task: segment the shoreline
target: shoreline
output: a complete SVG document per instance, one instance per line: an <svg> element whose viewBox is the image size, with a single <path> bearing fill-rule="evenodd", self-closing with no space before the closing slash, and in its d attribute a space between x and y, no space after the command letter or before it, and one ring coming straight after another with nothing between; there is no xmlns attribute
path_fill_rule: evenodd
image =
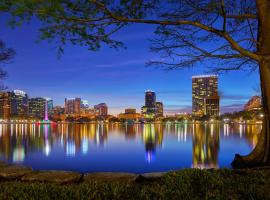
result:
<svg viewBox="0 0 270 200"><path fill-rule="evenodd" d="M10 179L3 179L3 166L0 166L0 199L55 199L59 200L64 199L142 199L235 199L257 199L261 200L270 198L270 168L268 167L245 169L185 169L177 171L173 171L161 174L153 173L141 175L125 173L103 173L81 174L73 172L55 171L31 171L26 167L19 169L14 166L9 169L9 175ZM21 173L18 178L14 175Z"/></svg>

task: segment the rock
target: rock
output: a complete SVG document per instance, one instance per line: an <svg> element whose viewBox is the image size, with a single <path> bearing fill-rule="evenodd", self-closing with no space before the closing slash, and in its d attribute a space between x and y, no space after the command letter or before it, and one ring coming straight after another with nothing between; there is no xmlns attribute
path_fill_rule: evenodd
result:
<svg viewBox="0 0 270 200"><path fill-rule="evenodd" d="M0 179L3 180L19 179L21 177L27 174L32 172L32 168L24 166L16 165L7 165L0 168Z"/></svg>
<svg viewBox="0 0 270 200"><path fill-rule="evenodd" d="M139 176L136 180L136 182L147 181L153 181L161 179L166 173L167 172L155 172L153 173L146 173L139 175Z"/></svg>
<svg viewBox="0 0 270 200"><path fill-rule="evenodd" d="M132 182L136 180L138 176L137 174L127 173L117 173L109 172L105 172L103 173L89 173L84 175L84 181L101 181L118 182Z"/></svg>
<svg viewBox="0 0 270 200"><path fill-rule="evenodd" d="M50 171L33 171L33 172L26 175L21 178L22 181L44 182L58 183L59 184L75 183L80 181L83 175L79 173L66 171L56 171L52 170Z"/></svg>

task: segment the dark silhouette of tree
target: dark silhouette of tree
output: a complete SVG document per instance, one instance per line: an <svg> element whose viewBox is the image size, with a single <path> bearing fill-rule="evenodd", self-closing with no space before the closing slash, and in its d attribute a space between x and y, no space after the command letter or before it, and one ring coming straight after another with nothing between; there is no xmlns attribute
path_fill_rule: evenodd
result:
<svg viewBox="0 0 270 200"><path fill-rule="evenodd" d="M97 50L104 44L114 48L120 48L123 44L112 37L114 33L134 23L147 24L155 27L156 38L152 40L151 50L160 54L161 59L148 61L149 65L161 66L170 69L174 69L204 65L213 72L236 70L254 70L259 69L262 96L265 115L264 125L259 143L250 155L244 157L237 155L233 163L233 167L245 167L269 164L270 154L270 81L270 0L243 0L239 1L231 0L120 0L116 1L110 0L50 0L46 1L40 0L3 0L0 4L0 10L10 13L12 17L11 24L16 25L26 20L30 20L34 16L44 24L41 30L41 39L47 39L57 41L61 52L67 43L86 46L91 50Z"/></svg>
<svg viewBox="0 0 270 200"><path fill-rule="evenodd" d="M7 75L7 73L4 69L3 71L3 67L2 65L9 63L13 58L15 54L15 51L13 49L9 48L7 48L2 40L0 40L0 80L3 80ZM0 90L4 90L5 88L3 84L0 84Z"/></svg>

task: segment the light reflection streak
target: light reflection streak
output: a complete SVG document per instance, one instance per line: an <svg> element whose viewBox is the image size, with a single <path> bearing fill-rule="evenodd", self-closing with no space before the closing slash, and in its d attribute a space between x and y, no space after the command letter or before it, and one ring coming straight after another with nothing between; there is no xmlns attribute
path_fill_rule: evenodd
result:
<svg viewBox="0 0 270 200"><path fill-rule="evenodd" d="M0 155L6 159L16 162L23 162L30 152L42 151L47 156L51 155L53 147L59 148L63 150L68 158L76 156L76 152L80 152L85 155L89 154L89 142L90 142L102 149L109 139L108 135L112 134L116 134L118 138L123 137L127 140L141 140L145 154L145 161L150 164L154 163L159 149L163 148L165 151L169 144L163 139L169 137L178 141L177 145L181 145L189 140L192 140L192 167L218 167L218 157L220 137L239 137L246 141L254 148L258 141L259 133L261 129L261 125L246 125L232 126L228 124L220 126L213 124L206 125L194 124L189 125L185 123L171 124L167 123L166 125L156 124L143 124L128 125L114 124L110 125L106 124L59 124L54 126L50 125L39 125L33 124L29 125L15 124L0 124ZM221 128L221 133L219 128Z"/></svg>

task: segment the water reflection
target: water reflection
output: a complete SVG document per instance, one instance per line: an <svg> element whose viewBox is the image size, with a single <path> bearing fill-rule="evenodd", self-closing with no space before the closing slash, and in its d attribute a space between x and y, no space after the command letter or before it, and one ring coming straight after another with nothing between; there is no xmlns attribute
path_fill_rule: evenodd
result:
<svg viewBox="0 0 270 200"><path fill-rule="evenodd" d="M128 153L125 157L119 157L119 163L126 162L132 157L137 161L142 156L133 152L144 151L144 161L149 164L158 163L159 170L175 168L187 167L188 154L183 154L183 157L177 158L177 154L184 153L180 151L186 151L191 153L192 158L189 166L199 168L219 167L223 157L219 158L220 155L224 155L220 151L227 153L231 148L232 154L239 152L244 146L246 151L250 151L257 143L261 125L230 125L226 124L222 125L212 124L207 125L197 124L168 124L164 125L160 124L129 125L123 124L64 124L46 125L24 124L0 124L0 158L15 163L24 163L28 158L28 162L35 161L34 154L42 155L48 159L52 156L56 157L63 161L63 157L72 158L85 159L84 157L79 157L79 155L83 155L87 156L94 152L98 152L101 156L94 162L99 162L104 158L111 155L111 152L116 148ZM175 159L167 163L162 161L168 159ZM52 162L52 160L47 160L44 158L43 162ZM103 148L110 150L104 153ZM220 148L222 143L225 149ZM233 142L234 146L228 146L232 144ZM141 166L147 167L141 163ZM105 146L108 142L108 147Z"/></svg>

